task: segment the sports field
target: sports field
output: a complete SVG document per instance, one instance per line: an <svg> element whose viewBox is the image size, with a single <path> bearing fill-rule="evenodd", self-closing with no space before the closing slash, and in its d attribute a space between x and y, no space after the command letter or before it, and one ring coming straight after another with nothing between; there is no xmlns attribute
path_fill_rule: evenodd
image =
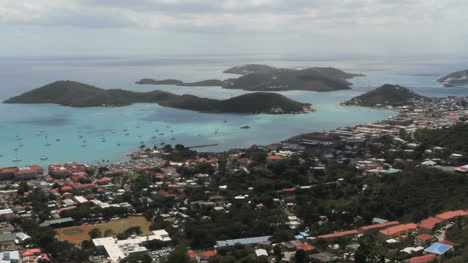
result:
<svg viewBox="0 0 468 263"><path fill-rule="evenodd" d="M140 226L144 236L152 233L149 229L151 223L141 216L135 216L117 220L109 221L108 222L95 225L86 225L69 227L56 229L57 233L57 238L62 241L68 241L71 243L79 245L84 240L89 240L90 238L88 234L93 228L98 228L104 236L104 232L111 232L112 236L122 233L127 229L131 227Z"/></svg>

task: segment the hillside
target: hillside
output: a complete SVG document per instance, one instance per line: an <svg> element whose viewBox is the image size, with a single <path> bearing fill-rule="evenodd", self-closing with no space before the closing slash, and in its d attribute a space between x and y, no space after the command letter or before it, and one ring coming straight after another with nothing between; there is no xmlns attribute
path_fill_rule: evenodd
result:
<svg viewBox="0 0 468 263"><path fill-rule="evenodd" d="M411 103L412 100L423 99L427 97L419 95L408 89L397 85L385 84L385 85L361 95L353 98L346 102L342 104L347 105L352 105L367 106L369 107L381 105L381 106L390 105L399 105Z"/></svg>
<svg viewBox="0 0 468 263"><path fill-rule="evenodd" d="M194 82L186 82L188 83L179 80L173 79L157 80L145 78L140 80L136 82L136 84L145 85L166 85L187 86L191 87L206 86L219 86L217 87L223 86L224 82L220 80L212 79Z"/></svg>
<svg viewBox="0 0 468 263"><path fill-rule="evenodd" d="M266 65L256 64L248 64L246 65L240 66L236 66L228 69L223 72L224 73L236 74L241 75L246 75L256 73L267 73L280 70L280 69Z"/></svg>
<svg viewBox="0 0 468 263"><path fill-rule="evenodd" d="M465 71L460 71L451 73L437 80L437 81L442 83L447 87L468 87L468 70L463 70Z"/></svg>
<svg viewBox="0 0 468 263"><path fill-rule="evenodd" d="M227 80L224 88L233 89L240 89L254 91L274 91L297 90L302 90L323 92L350 89L351 83L345 80L360 75L347 73L338 69L332 68L307 68L309 69L300 70L286 69L261 73L255 73L242 76L240 78L236 79Z"/></svg>
<svg viewBox="0 0 468 263"><path fill-rule="evenodd" d="M202 98L191 95L178 95L167 92L157 90L149 92L136 92L115 89L107 90L102 89L82 83L71 81L58 81L4 101L4 103L39 104L44 103L50 103L73 107L125 106L135 103L156 103L162 106L203 112L218 113L248 113L253 114L266 113L270 114L293 113L301 113L310 111L310 105L298 102L290 99L282 95L273 93L255 93L247 94L225 100L218 100L206 98Z"/></svg>

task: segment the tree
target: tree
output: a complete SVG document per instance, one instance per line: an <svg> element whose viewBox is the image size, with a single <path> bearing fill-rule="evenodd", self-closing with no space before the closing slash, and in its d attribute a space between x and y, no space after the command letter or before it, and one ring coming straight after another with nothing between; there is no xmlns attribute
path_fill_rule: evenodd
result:
<svg viewBox="0 0 468 263"><path fill-rule="evenodd" d="M297 250L294 257L295 261L295 263L304 263L308 262L306 252L304 250L300 249L298 250Z"/></svg>
<svg viewBox="0 0 468 263"><path fill-rule="evenodd" d="M27 183L25 181L21 181L19 184L17 192L17 194L22 196L25 193L29 191L29 187Z"/></svg>
<svg viewBox="0 0 468 263"><path fill-rule="evenodd" d="M190 259L189 259L186 248L182 247L178 247L170 253L168 257L167 263L188 263Z"/></svg>
<svg viewBox="0 0 468 263"><path fill-rule="evenodd" d="M97 228L95 228L91 230L88 234L92 239L98 238L102 236L102 232Z"/></svg>
<svg viewBox="0 0 468 263"><path fill-rule="evenodd" d="M124 263L149 263L153 262L152 258L147 254L146 254L133 253L128 256L124 258L121 262Z"/></svg>

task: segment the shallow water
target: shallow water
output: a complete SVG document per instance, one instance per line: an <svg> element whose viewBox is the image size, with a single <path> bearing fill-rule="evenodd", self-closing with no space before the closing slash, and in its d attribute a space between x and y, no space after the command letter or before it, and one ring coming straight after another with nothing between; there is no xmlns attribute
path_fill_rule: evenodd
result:
<svg viewBox="0 0 468 263"><path fill-rule="evenodd" d="M202 151L222 151L232 148L277 142L297 134L377 121L396 114L392 111L355 107L342 107L339 103L385 83L394 83L409 87L425 95L438 96L459 95L468 96L468 88L444 88L434 80L449 71L463 68L462 61L448 62L444 60L433 62L400 60L402 67L394 67L398 60L384 63L380 60L338 59L307 59L272 57L247 58L243 57L209 57L205 59L195 58L148 59L98 58L56 58L46 59L30 58L1 60L0 67L3 84L0 88L0 98L6 98L59 79L68 79L85 82L104 88L122 88L141 91L158 89L180 94L190 94L211 98L224 99L246 93L239 90L229 90L212 87L139 86L132 83L141 78L179 78L186 81L233 77L221 72L229 66L255 62L285 67L335 66L351 72L364 73L368 76L353 79L354 86L352 90L322 93L299 91L280 92L298 101L312 103L316 111L308 114L286 115L262 115L210 114L167 108L152 104L139 104L116 108L71 108L54 105L14 105L0 104L0 156L0 167L15 165L60 163L71 161L94 163L99 160L121 161L127 158L125 154L137 149L139 144L152 145L162 143L192 145L215 144L219 146L198 149ZM252 129L240 129L240 125L249 125ZM11 162L17 155L21 162ZM47 156L48 160L41 161L40 156Z"/></svg>

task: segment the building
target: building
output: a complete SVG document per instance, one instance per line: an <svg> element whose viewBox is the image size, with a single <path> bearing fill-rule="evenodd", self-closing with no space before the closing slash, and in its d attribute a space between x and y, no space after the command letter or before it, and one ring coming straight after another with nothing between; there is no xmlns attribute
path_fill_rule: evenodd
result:
<svg viewBox="0 0 468 263"><path fill-rule="evenodd" d="M235 244L239 244L247 246L253 246L257 244L262 243L269 242L269 238L272 236L259 236L261 237L257 237L238 239L227 240L221 241L217 241L216 243L216 247L225 247L234 246Z"/></svg>
<svg viewBox="0 0 468 263"><path fill-rule="evenodd" d="M359 229L360 232L368 234L376 232L382 229L400 224L399 221L390 221L392 222L387 222L376 224L365 226L364 226L360 228Z"/></svg>
<svg viewBox="0 0 468 263"><path fill-rule="evenodd" d="M421 234L415 237L415 243L416 245L425 247L431 244L431 243L434 238L434 236L429 234Z"/></svg>
<svg viewBox="0 0 468 263"><path fill-rule="evenodd" d="M410 224L402 224L390 227L379 231L379 235L384 238L386 239L393 238L397 238L403 235L407 235L413 232L417 229L417 225L413 223L408 223Z"/></svg>
<svg viewBox="0 0 468 263"><path fill-rule="evenodd" d="M453 246L437 242L432 245L424 250L427 253L434 254L439 256L444 254L450 251L453 251Z"/></svg>
<svg viewBox="0 0 468 263"><path fill-rule="evenodd" d="M0 262L3 263L21 263L21 259L19 251L3 251L5 252L0 252Z"/></svg>
<svg viewBox="0 0 468 263"><path fill-rule="evenodd" d="M434 217L430 217L426 219L425 219L420 222L418 226L419 228L419 232L422 233L431 233L436 226L436 225L441 223L442 221L441 219Z"/></svg>
<svg viewBox="0 0 468 263"><path fill-rule="evenodd" d="M154 230L152 235L144 236L132 236L131 238L123 240L119 240L113 237L96 238L92 240L98 252L107 254L112 263L116 263L131 254L138 253L147 253L147 250L144 246L145 243L150 241L157 240L167 242L171 240L168 234L165 230L159 230L155 231Z"/></svg>
<svg viewBox="0 0 468 263"><path fill-rule="evenodd" d="M411 258L405 261L405 262L410 263L426 263L435 262L433 261L437 259L437 256L433 254L429 254L429 255L420 256Z"/></svg>
<svg viewBox="0 0 468 263"><path fill-rule="evenodd" d="M266 158L266 161L267 165L271 165L281 161L285 158L284 157L275 155L271 155Z"/></svg>
<svg viewBox="0 0 468 263"><path fill-rule="evenodd" d="M339 238L351 238L360 233L356 230L351 230L347 231L340 232L324 235L318 236L318 238L331 240Z"/></svg>

